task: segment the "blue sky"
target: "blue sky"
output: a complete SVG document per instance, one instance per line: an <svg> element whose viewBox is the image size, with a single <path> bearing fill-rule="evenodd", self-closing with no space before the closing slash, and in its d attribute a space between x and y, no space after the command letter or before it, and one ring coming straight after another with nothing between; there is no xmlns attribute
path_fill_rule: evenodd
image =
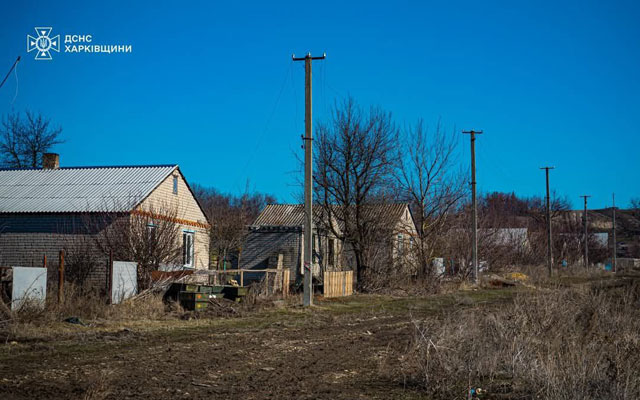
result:
<svg viewBox="0 0 640 400"><path fill-rule="evenodd" d="M63 166L179 163L188 180L238 194L246 187L275 194L281 201L294 201L298 193L296 152L300 152L300 135L303 130L303 63L291 63L291 54L327 52L327 60L314 63L314 121L326 118L333 102L349 95L365 106L373 104L392 112L400 126L422 119L433 127L438 120L449 129L484 129L477 142L478 187L483 191L506 191L528 196L544 194L544 172L537 167L552 164L551 187L570 198L575 208L581 207L580 194L591 194L590 207L610 206L612 191L621 207L640 194L640 5L637 1L617 2L572 1L434 2L161 2L45 2L23 1L4 4L0 27L0 72L3 76L19 54L23 57L15 75L0 90L0 113L28 108L46 114L63 127L65 143L57 147ZM52 61L36 61L26 50L26 36L37 26L51 26L54 34L91 34L94 44L131 44L131 54L87 54L53 53ZM469 164L468 136L460 135L459 162Z"/></svg>

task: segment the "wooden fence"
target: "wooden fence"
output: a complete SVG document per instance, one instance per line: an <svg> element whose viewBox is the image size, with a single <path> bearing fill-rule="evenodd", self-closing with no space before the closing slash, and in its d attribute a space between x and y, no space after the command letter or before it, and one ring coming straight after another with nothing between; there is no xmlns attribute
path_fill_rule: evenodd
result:
<svg viewBox="0 0 640 400"><path fill-rule="evenodd" d="M253 281L261 281L265 283L266 294L272 294L281 293L285 297L289 296L290 274L290 269L229 269L225 271L219 270L208 271L213 277L213 284L227 284L229 278L235 278L240 286L245 286L247 283L246 276L254 277Z"/></svg>
<svg viewBox="0 0 640 400"><path fill-rule="evenodd" d="M353 271L336 271L334 272L324 271L324 278L323 293L325 298L336 297L349 296L353 294Z"/></svg>

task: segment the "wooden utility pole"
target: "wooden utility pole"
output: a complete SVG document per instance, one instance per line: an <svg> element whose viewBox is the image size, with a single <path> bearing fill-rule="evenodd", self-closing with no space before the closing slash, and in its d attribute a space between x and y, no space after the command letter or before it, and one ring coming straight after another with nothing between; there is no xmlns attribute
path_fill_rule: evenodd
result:
<svg viewBox="0 0 640 400"><path fill-rule="evenodd" d="M65 265L64 267L65 259L65 255L64 250L59 250L59 257L58 280L58 304L62 303L64 299L64 285Z"/></svg>
<svg viewBox="0 0 640 400"><path fill-rule="evenodd" d="M312 57L309 52L305 57L299 58L292 56L293 61L305 61L305 134L304 138L305 160L305 173L304 196L305 207L303 240L304 244L303 291L303 303L304 307L313 305L313 287L312 282L313 276L313 212L312 208L313 194L312 137L312 61L325 59L326 53L319 57Z"/></svg>
<svg viewBox="0 0 640 400"><path fill-rule="evenodd" d="M470 134L471 152L471 177L472 199L472 254L473 276L474 281L476 285L479 281L478 263L477 244L477 210L476 187L475 149L475 135L484 133L481 131L477 131L472 130L468 131L463 131L463 134Z"/></svg>
<svg viewBox="0 0 640 400"><path fill-rule="evenodd" d="M588 266L588 232L587 201L588 198L592 196L588 195L581 195L581 196L584 200L584 213L583 217L584 227L584 267L587 268Z"/></svg>
<svg viewBox="0 0 640 400"><path fill-rule="evenodd" d="M554 169L555 167L546 166L539 169L544 169L546 173L546 211L547 233L547 258L549 274L550 278L552 275L553 262L552 245L552 230L551 221L550 198L549 173L549 169Z"/></svg>
<svg viewBox="0 0 640 400"><path fill-rule="evenodd" d="M110 250L107 268L107 296L108 304L111 304L113 299L112 300L113 271L113 250Z"/></svg>
<svg viewBox="0 0 640 400"><path fill-rule="evenodd" d="M612 270L615 274L616 271L617 257L616 228L616 216L615 197L615 193L613 193L612 196L612 205L613 209L612 224L613 222L612 229L612 239L613 243L612 256Z"/></svg>

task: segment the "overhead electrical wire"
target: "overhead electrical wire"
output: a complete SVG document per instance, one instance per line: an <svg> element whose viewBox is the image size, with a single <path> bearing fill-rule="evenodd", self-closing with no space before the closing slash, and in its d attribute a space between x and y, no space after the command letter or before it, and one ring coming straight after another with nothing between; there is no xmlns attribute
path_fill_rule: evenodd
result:
<svg viewBox="0 0 640 400"><path fill-rule="evenodd" d="M14 69L14 70L14 71L16 82L16 88L14 96L11 102L11 105L13 105L16 99L18 94L19 84L18 76L17 71L17 63Z"/></svg>
<svg viewBox="0 0 640 400"><path fill-rule="evenodd" d="M267 132L274 116L285 88L289 75L289 69L291 69L294 61L291 61L288 68L286 72L277 97L273 107L269 116L261 133L256 142L256 144L245 165L241 173L243 177L250 163L252 162L264 136Z"/></svg>
<svg viewBox="0 0 640 400"><path fill-rule="evenodd" d="M13 64L11 68L10 68L2 82L0 84L0 88L2 88L2 87L8 78L11 73L16 67L21 58L19 55L16 60Z"/></svg>

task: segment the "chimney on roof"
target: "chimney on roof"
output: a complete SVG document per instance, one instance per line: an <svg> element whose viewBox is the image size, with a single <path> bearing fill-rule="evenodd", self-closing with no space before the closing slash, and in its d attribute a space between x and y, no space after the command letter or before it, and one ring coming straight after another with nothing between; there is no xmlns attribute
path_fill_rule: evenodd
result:
<svg viewBox="0 0 640 400"><path fill-rule="evenodd" d="M59 154L55 153L45 153L43 154L42 163L42 168L45 169L59 169Z"/></svg>

